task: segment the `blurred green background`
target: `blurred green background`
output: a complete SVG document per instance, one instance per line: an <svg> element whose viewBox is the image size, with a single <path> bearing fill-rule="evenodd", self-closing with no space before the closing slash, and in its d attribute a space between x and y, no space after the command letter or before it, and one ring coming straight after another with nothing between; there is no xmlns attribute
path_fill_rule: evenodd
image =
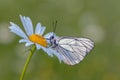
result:
<svg viewBox="0 0 120 80"><path fill-rule="evenodd" d="M68 36L87 37L95 41L95 47L93 51L88 55L85 58L82 62L78 64L73 66L69 66L63 63L60 64L57 58L55 57L51 58L42 50L37 51L32 58L32 59L29 66L24 80L120 80L120 0L0 0L0 80L19 80L20 75L24 65L26 59L28 54L28 49L31 47L27 48L23 45L25 44L19 44L18 41L21 38L14 34L9 32L8 25L9 27L9 22L12 21L17 24L22 28L23 28L19 16L20 14L25 16L29 16L32 20L35 28L35 26L37 22L41 22L43 24L42 25L46 26L46 30L45 33L47 33L53 31L53 28L52 23L56 20L58 21L56 33L59 36Z"/></svg>

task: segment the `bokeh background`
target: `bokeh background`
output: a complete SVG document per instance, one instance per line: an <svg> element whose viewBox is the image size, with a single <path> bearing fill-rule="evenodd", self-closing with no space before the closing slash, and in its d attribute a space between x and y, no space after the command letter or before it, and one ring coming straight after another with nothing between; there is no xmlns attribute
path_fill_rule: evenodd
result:
<svg viewBox="0 0 120 80"><path fill-rule="evenodd" d="M24 80L120 80L120 0L0 0L0 80L19 80L19 78L29 51L30 47L26 48L23 44L19 44L18 41L21 38L14 34L9 32L8 26L10 25L9 22L11 21L17 24L22 28L23 28L19 16L20 14L25 16L29 16L32 20L35 28L35 26L37 22L41 22L43 24L42 25L46 26L46 30L45 33L47 33L53 31L53 27L52 23L56 20L58 21L56 33L59 36L69 36L86 37L92 39L95 43L95 47L90 54L86 56L84 60L80 63L76 65L72 66L69 66L63 63L59 63L58 59L55 57L52 58L47 55L43 50L36 51L36 52L33 56L25 76Z"/></svg>

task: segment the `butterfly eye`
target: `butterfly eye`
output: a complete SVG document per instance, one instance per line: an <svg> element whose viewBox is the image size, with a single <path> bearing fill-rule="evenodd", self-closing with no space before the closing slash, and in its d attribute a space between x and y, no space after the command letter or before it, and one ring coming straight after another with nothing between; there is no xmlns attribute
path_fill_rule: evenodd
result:
<svg viewBox="0 0 120 80"><path fill-rule="evenodd" d="M51 36L51 39L54 39L54 36Z"/></svg>

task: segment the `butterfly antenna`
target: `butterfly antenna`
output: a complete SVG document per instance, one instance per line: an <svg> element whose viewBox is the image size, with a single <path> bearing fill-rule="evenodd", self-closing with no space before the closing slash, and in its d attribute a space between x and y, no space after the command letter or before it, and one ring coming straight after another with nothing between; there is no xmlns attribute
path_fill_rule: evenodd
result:
<svg viewBox="0 0 120 80"><path fill-rule="evenodd" d="M55 33L57 24L57 20L56 20L53 27L54 27L53 30L54 34Z"/></svg>
<svg viewBox="0 0 120 80"><path fill-rule="evenodd" d="M57 24L57 19L54 23L53 21L53 36L56 30Z"/></svg>

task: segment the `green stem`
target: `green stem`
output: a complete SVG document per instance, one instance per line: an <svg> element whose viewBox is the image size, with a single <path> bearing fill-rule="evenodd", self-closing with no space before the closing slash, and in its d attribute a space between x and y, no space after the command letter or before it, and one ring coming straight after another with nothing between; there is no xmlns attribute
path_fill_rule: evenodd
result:
<svg viewBox="0 0 120 80"><path fill-rule="evenodd" d="M36 48L36 46L33 46L30 51L29 55L27 59L22 72L20 78L20 80L23 80L24 76L28 66L34 52L35 52Z"/></svg>

